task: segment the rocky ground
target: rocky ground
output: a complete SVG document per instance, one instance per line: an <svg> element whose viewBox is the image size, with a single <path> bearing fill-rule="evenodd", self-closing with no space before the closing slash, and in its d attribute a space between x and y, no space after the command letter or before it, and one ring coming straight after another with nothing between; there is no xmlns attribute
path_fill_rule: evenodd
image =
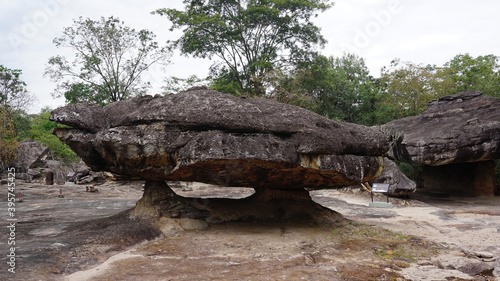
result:
<svg viewBox="0 0 500 281"><path fill-rule="evenodd" d="M14 233L16 244L16 274L8 272L7 255L10 251L8 243L8 222L5 218L0 225L4 239L0 240L1 280L493 280L500 272L500 197L476 198L453 198L419 193L407 200L391 199L394 209L367 208L370 198L367 192L347 190L322 190L310 192L316 202L340 212L347 220L340 224L326 227L303 222L292 223L234 222L207 226L196 221L169 220L163 222L161 233L154 222L127 219L127 212L142 195L142 182L110 182L97 186L98 192L87 192L84 186L48 186L16 182L16 192L21 192L24 201L15 207L17 221ZM251 189L231 188L229 195L226 188L217 188L200 185L180 185L174 190L181 195L204 198L215 197L241 198L252 194ZM5 206L1 211L1 216L8 219L6 191L0 197ZM65 198L57 198L61 187ZM384 196L375 199L383 202Z"/></svg>

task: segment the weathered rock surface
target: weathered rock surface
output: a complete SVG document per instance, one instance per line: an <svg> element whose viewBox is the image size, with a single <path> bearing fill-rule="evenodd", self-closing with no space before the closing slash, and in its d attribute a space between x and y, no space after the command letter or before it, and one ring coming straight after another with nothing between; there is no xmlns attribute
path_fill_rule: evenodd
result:
<svg viewBox="0 0 500 281"><path fill-rule="evenodd" d="M19 146L17 150L17 155L15 159L7 165L16 168L17 173L26 173L30 169L32 169L39 165L40 161L50 157L50 152L49 148L38 142L34 140L30 139L25 139L19 143Z"/></svg>
<svg viewBox="0 0 500 281"><path fill-rule="evenodd" d="M421 115L393 121L383 126L386 131L399 138L389 153L389 157L408 163L431 165L435 166L456 163L461 163L491 160L500 158L500 98L484 96L478 91L459 93L441 98L433 102L425 109Z"/></svg>
<svg viewBox="0 0 500 281"><path fill-rule="evenodd" d="M416 183L405 176L405 175L399 168L396 163L385 157L384 160L384 166L383 173L373 182L378 183L386 183L390 184L389 192L389 196L400 197L407 196L415 192L416 188Z"/></svg>
<svg viewBox="0 0 500 281"><path fill-rule="evenodd" d="M393 137L394 143L388 154L390 158L409 163L425 165L423 171L424 187L432 191L477 196L483 195L490 196L494 195L495 185L495 165L492 160L500 158L500 98L484 96L478 91L470 91L444 97L430 103L429 107L423 111L421 115L393 121L383 126L381 129Z"/></svg>
<svg viewBox="0 0 500 281"><path fill-rule="evenodd" d="M25 180L26 182L30 183L34 181L42 182L49 173L49 183L51 182L57 184L64 184L65 180L66 168L62 166L60 162L54 159L53 154L49 148L39 142L32 139L25 139L19 143L16 153L16 158L9 163L6 163L5 167L14 167L15 169L16 178ZM50 173L52 173L52 178L50 178Z"/></svg>
<svg viewBox="0 0 500 281"><path fill-rule="evenodd" d="M71 126L75 129L57 129L53 132L71 147L94 170L103 170L130 177L156 181L163 180L193 181L234 186L281 188L320 188L350 185L375 179L383 161L377 156L387 152L388 145L384 135L373 129L358 125L335 122L301 108L263 99L243 99L205 89L198 89L179 94L162 97L146 96L112 104L102 109L90 103L63 107L52 112L51 120Z"/></svg>
<svg viewBox="0 0 500 281"><path fill-rule="evenodd" d="M340 215L313 202L305 188L321 188L345 186L373 180L381 173L383 158L379 156L388 150L388 141L384 134L374 129L359 125L335 122L304 109L264 99L253 99L239 98L203 88L197 88L176 95L134 98L127 101L117 102L102 108L89 103L68 106L54 110L51 115L51 120L71 126L71 129L55 129L54 134L67 144L95 171L105 171L131 178L146 179L144 195L137 205L131 216L139 216L201 219L210 222L255 219L291 220L301 218L318 222L335 222L341 219ZM205 199L201 205L196 199L177 196L164 181L193 181L228 186L238 186L254 188L256 193L250 197L237 200Z"/></svg>

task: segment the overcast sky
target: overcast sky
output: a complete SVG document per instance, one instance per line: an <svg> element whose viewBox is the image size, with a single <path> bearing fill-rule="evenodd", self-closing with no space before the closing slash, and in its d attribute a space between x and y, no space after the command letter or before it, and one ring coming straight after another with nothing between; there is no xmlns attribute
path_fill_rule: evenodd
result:
<svg viewBox="0 0 500 281"><path fill-rule="evenodd" d="M316 24L322 28L322 33L329 43L322 51L324 55L340 56L345 52L354 53L364 58L372 76L379 77L381 67L389 65L391 60L398 58L416 63L442 65L458 54L468 53L474 56L491 54L500 55L500 38L499 34L500 20L500 1L491 0L337 0L332 8L315 19ZM28 90L37 97L37 101L30 109L30 113L37 113L43 107L48 106L54 108L64 105L64 99L53 99L51 95L56 85L42 76L50 56L71 54L71 50L57 49L51 41L56 37L61 36L63 28L73 24L73 20L81 16L97 20L102 16L106 17L113 16L118 17L135 30L148 29L154 32L160 42L177 39L180 33L168 31L170 24L165 17L150 14L154 9L166 7L182 8L182 0L170 0L166 1L148 0L134 1L128 0L0 0L0 64L12 69L20 69L24 72L22 78L28 85ZM172 75L184 77L194 74L204 77L207 73L211 62L183 57L175 55L171 65L164 69L157 67L143 78L150 81L155 87L148 94L154 94L159 91L164 78Z"/></svg>

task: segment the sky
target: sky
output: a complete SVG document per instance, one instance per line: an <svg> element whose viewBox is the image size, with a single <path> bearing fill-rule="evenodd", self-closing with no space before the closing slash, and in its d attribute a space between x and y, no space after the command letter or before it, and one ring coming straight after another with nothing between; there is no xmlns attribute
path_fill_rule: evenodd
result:
<svg viewBox="0 0 500 281"><path fill-rule="evenodd" d="M364 58L372 76L379 77L381 68L388 65L395 58L423 65L431 64L440 66L459 54L468 53L474 57L491 54L500 56L500 18L497 13L500 9L500 0L336 0L334 6L314 19L315 24L320 27L323 35L329 42L320 52L327 56L341 57L346 51ZM71 57L72 50L56 48L52 40L62 35L63 27L73 26L73 20L82 17L97 20L101 17L117 16L128 26L137 30L147 29L155 33L160 43L176 39L182 34L178 31L169 31L170 24L166 17L149 14L154 10L160 8L170 8L183 9L183 0L159 1L155 0L0 0L0 64L8 68L22 70L21 79L27 83L28 91L36 97L36 101L28 109L29 113L37 113L44 107L56 108L64 105L64 99L51 97L57 84L43 76L49 57L60 55ZM185 57L175 53L170 64L166 67L153 67L142 79L150 82L154 86L148 93L153 95L160 92L164 78L171 76L187 77L193 74L203 77L207 74L212 61Z"/></svg>

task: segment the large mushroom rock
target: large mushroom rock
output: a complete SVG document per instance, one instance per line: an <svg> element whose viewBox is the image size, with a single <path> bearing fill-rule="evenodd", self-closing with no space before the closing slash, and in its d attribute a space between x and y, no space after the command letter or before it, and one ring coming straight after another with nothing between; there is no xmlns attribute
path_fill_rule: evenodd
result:
<svg viewBox="0 0 500 281"><path fill-rule="evenodd" d="M127 177L147 180L145 196L166 191L151 191L148 186L154 189L165 189L164 180L185 181L194 181L229 186L253 187L257 192L250 201L268 202L274 199L290 199L311 200L300 191L306 188L321 188L345 186L373 180L380 174L383 166L382 154L388 150L388 141L382 133L374 129L359 125L336 122L301 108L265 99L240 98L203 88L197 88L177 95L140 97L114 103L103 108L99 108L92 104L78 104L57 109L52 112L51 120L73 127L54 130L54 134L67 144L94 170L104 170ZM151 198L142 201L151 202Z"/></svg>
<svg viewBox="0 0 500 281"><path fill-rule="evenodd" d="M428 108L423 111L421 115L393 121L383 126L382 130L391 135L393 139L393 144L388 154L390 158L409 163L426 165L424 169L424 186L437 190L440 186L447 186L456 179L466 176L468 180L454 185L456 189L472 195L492 195L494 188L494 173L489 187L484 188L484 171L480 175L475 172L483 169L462 169L452 165L452 169L444 168L434 168L437 166L475 162L489 161L500 158L500 98L483 96L481 91L472 91L459 93L441 98L430 103ZM436 171L446 169L446 173ZM467 186L471 181L477 183ZM483 164L474 164L482 167ZM492 163L484 165L492 166Z"/></svg>

